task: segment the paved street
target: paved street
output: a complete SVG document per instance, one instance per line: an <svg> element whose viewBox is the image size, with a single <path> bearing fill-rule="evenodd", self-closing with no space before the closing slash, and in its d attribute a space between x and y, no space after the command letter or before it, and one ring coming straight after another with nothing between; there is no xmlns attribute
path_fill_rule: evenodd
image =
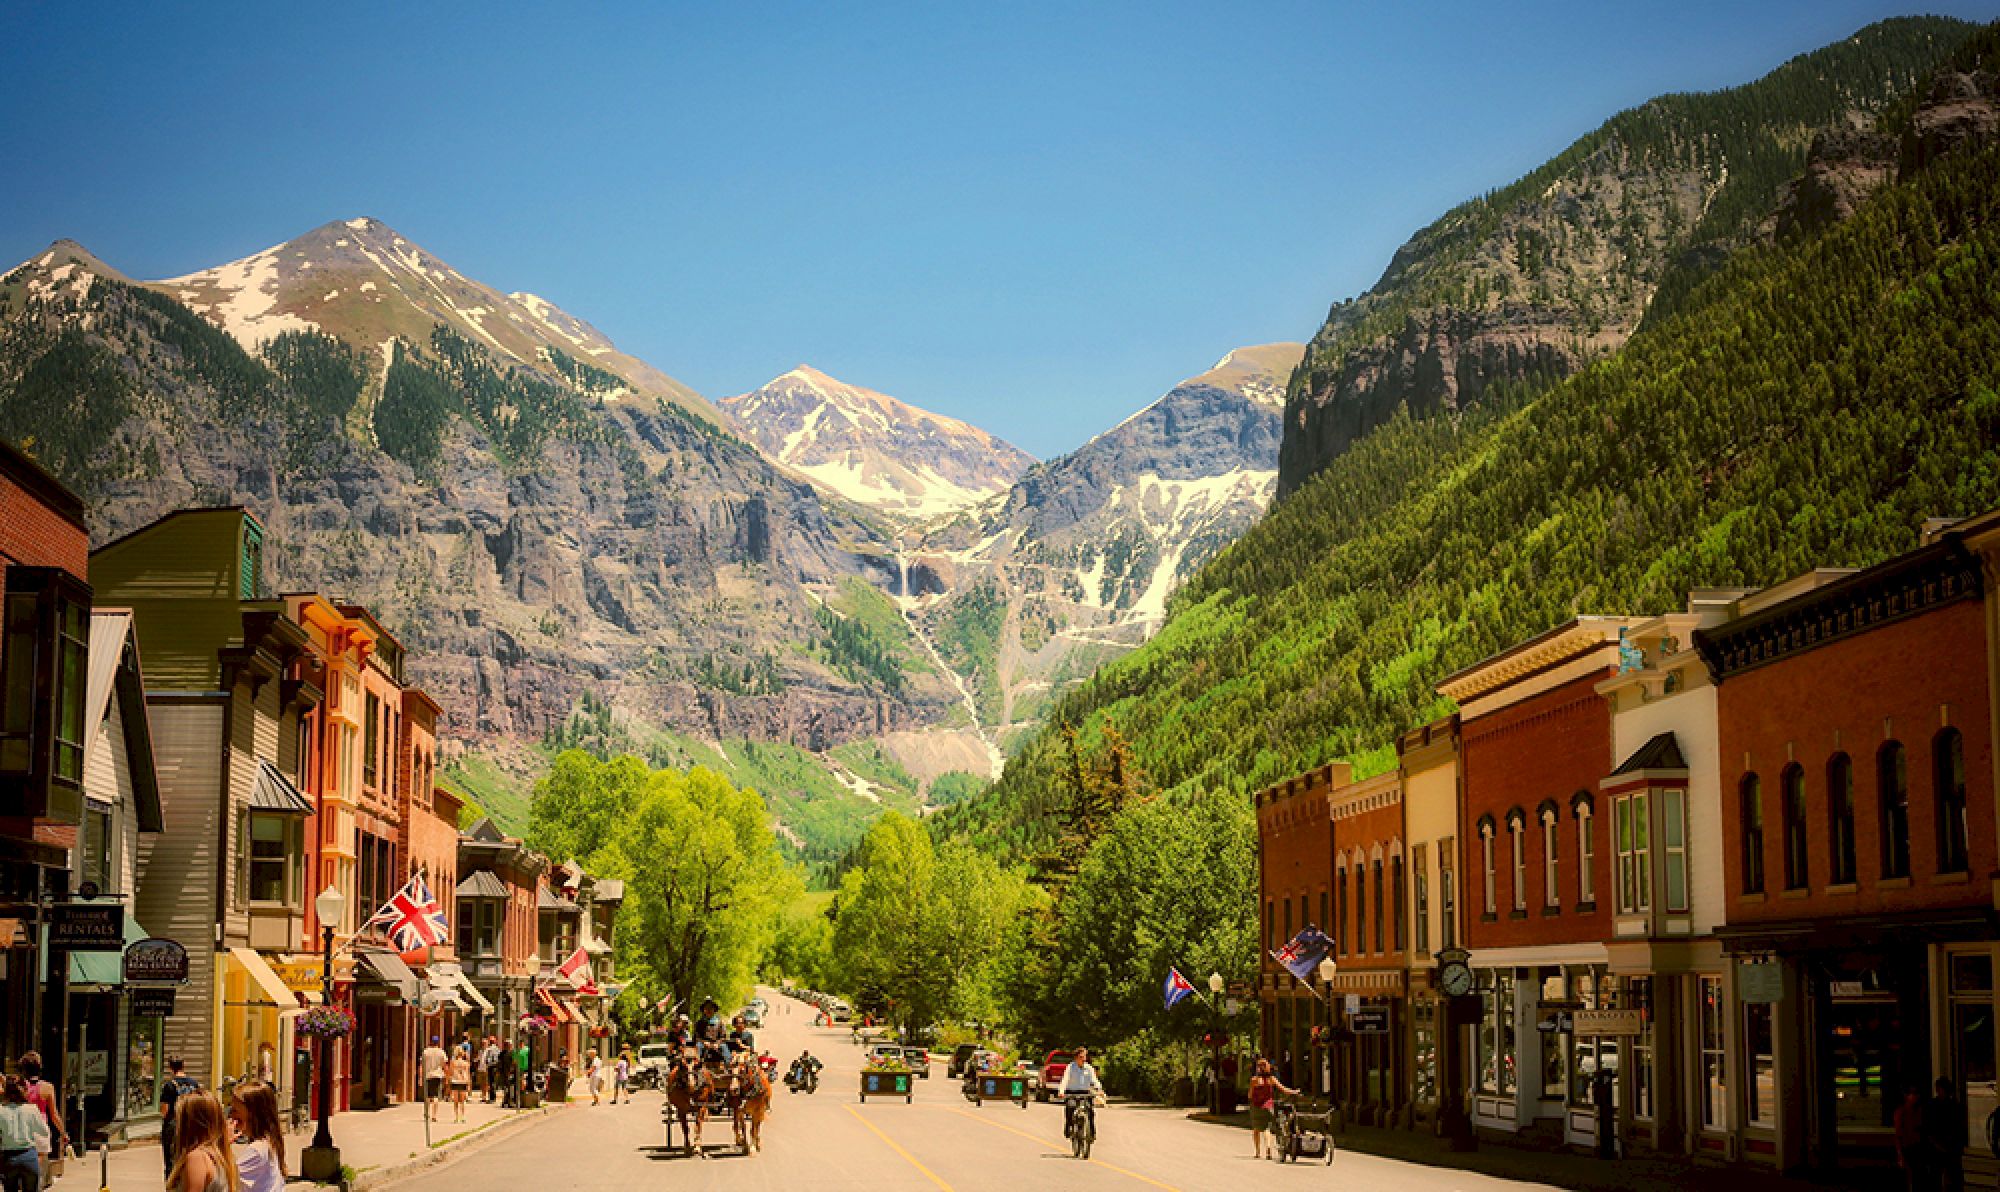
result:
<svg viewBox="0 0 2000 1192"><path fill-rule="evenodd" d="M807 1045L827 1063L819 1093L809 1096L779 1091L760 1154L740 1158L729 1145L700 1160L665 1149L660 1094L644 1094L628 1106L577 1107L438 1169L393 1186L413 1192L454 1192L465 1188L618 1189L651 1186L726 1189L936 1189L958 1192L1036 1187L1182 1190L1238 1188L1246 1184L1383 1189L1530 1189L1531 1185L1355 1154L1340 1154L1332 1166L1284 1167L1251 1159L1247 1132L1189 1122L1182 1111L1114 1105L1100 1114L1100 1141L1088 1164L1071 1159L1060 1133L1059 1106L970 1105L937 1061L931 1081L917 1081L915 1102L856 1100L861 1053L846 1032L813 1028L807 1006L767 991L773 1012L758 1041L785 1062ZM705 1143L731 1143L728 1123L711 1124Z"/></svg>

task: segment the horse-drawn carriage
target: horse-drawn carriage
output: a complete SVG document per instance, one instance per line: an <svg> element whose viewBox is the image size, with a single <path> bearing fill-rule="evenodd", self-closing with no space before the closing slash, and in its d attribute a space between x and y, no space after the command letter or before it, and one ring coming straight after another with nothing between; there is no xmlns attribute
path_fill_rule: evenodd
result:
<svg viewBox="0 0 2000 1192"><path fill-rule="evenodd" d="M730 1062L703 1062L690 1050L670 1066L663 1084L667 1095L661 1118L666 1124L668 1147L672 1146L675 1123L681 1126L684 1154L704 1155L702 1133L710 1118L725 1118L731 1122L737 1147L746 1155L761 1149L761 1126L771 1107L772 1087L769 1077L755 1055L745 1052Z"/></svg>

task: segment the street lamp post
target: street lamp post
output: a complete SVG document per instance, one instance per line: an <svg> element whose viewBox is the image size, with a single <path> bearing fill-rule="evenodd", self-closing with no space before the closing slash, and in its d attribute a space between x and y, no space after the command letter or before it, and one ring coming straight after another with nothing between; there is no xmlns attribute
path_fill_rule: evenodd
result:
<svg viewBox="0 0 2000 1192"><path fill-rule="evenodd" d="M1213 1024L1210 1037L1211 1047L1211 1113L1219 1117L1223 1111L1221 1084L1222 1021L1218 1002L1225 988L1225 980L1219 972L1211 972L1206 981L1211 994L1210 1007Z"/></svg>
<svg viewBox="0 0 2000 1192"><path fill-rule="evenodd" d="M307 1179L322 1183L335 1182L339 1177L341 1164L339 1152L333 1141L330 1128L332 1085L332 1038L322 1035L318 1041L318 1060L316 1077L317 1125L311 1145L306 1148L301 1158L301 1174ZM334 1002L333 948L336 923L340 922L345 910L345 898L335 886L330 885L315 898L314 906L322 932L322 1004L331 1009Z"/></svg>
<svg viewBox="0 0 2000 1192"><path fill-rule="evenodd" d="M1321 999L1324 1006L1324 1014L1328 1028L1326 1042L1321 1046L1330 1051L1333 1045L1333 1008L1331 985L1338 971L1337 964L1330 955L1321 960L1316 969L1320 984ZM1317 1089L1331 1101L1333 1092L1331 1079L1321 1080L1320 1073L1315 1072L1315 1083L1324 1086ZM1325 1070L1331 1066L1327 1065L1321 1069Z"/></svg>

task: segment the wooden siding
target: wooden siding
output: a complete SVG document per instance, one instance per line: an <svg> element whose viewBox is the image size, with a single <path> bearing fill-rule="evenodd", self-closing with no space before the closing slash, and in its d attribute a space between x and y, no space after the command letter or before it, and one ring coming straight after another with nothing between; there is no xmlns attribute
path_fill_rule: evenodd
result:
<svg viewBox="0 0 2000 1192"><path fill-rule="evenodd" d="M129 607L136 613L147 690L210 691L220 688L218 648L240 642L242 631L238 589L243 512L229 509L183 513L166 519L98 550L90 557L91 576L98 605Z"/></svg>
<svg viewBox="0 0 2000 1192"><path fill-rule="evenodd" d="M176 1014L165 1023L165 1051L185 1058L191 1076L207 1085L213 1084L212 1059L216 933L215 890L220 805L220 772L223 708L219 703L152 703L149 708L161 788L164 831L141 837L139 871L143 875L135 905L139 921L153 933L178 940L190 955L190 983L179 991Z"/></svg>

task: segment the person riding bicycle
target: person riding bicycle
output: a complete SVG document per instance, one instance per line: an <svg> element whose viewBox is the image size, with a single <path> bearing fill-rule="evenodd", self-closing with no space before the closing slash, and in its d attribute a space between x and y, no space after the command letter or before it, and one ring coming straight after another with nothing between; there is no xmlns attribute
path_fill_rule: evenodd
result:
<svg viewBox="0 0 2000 1192"><path fill-rule="evenodd" d="M1079 1048L1065 1069L1058 1087L1064 1101L1064 1132L1066 1137L1071 1129L1076 1103L1071 1098L1073 1094L1090 1094L1094 1096L1103 1093L1102 1085L1094 1068L1090 1062L1090 1054L1087 1048Z"/></svg>
<svg viewBox="0 0 2000 1192"><path fill-rule="evenodd" d="M701 1017L694 1026L695 1043L703 1064L727 1064L731 1058L732 1047L719 1014L719 1007L713 998L706 998L701 1005Z"/></svg>

